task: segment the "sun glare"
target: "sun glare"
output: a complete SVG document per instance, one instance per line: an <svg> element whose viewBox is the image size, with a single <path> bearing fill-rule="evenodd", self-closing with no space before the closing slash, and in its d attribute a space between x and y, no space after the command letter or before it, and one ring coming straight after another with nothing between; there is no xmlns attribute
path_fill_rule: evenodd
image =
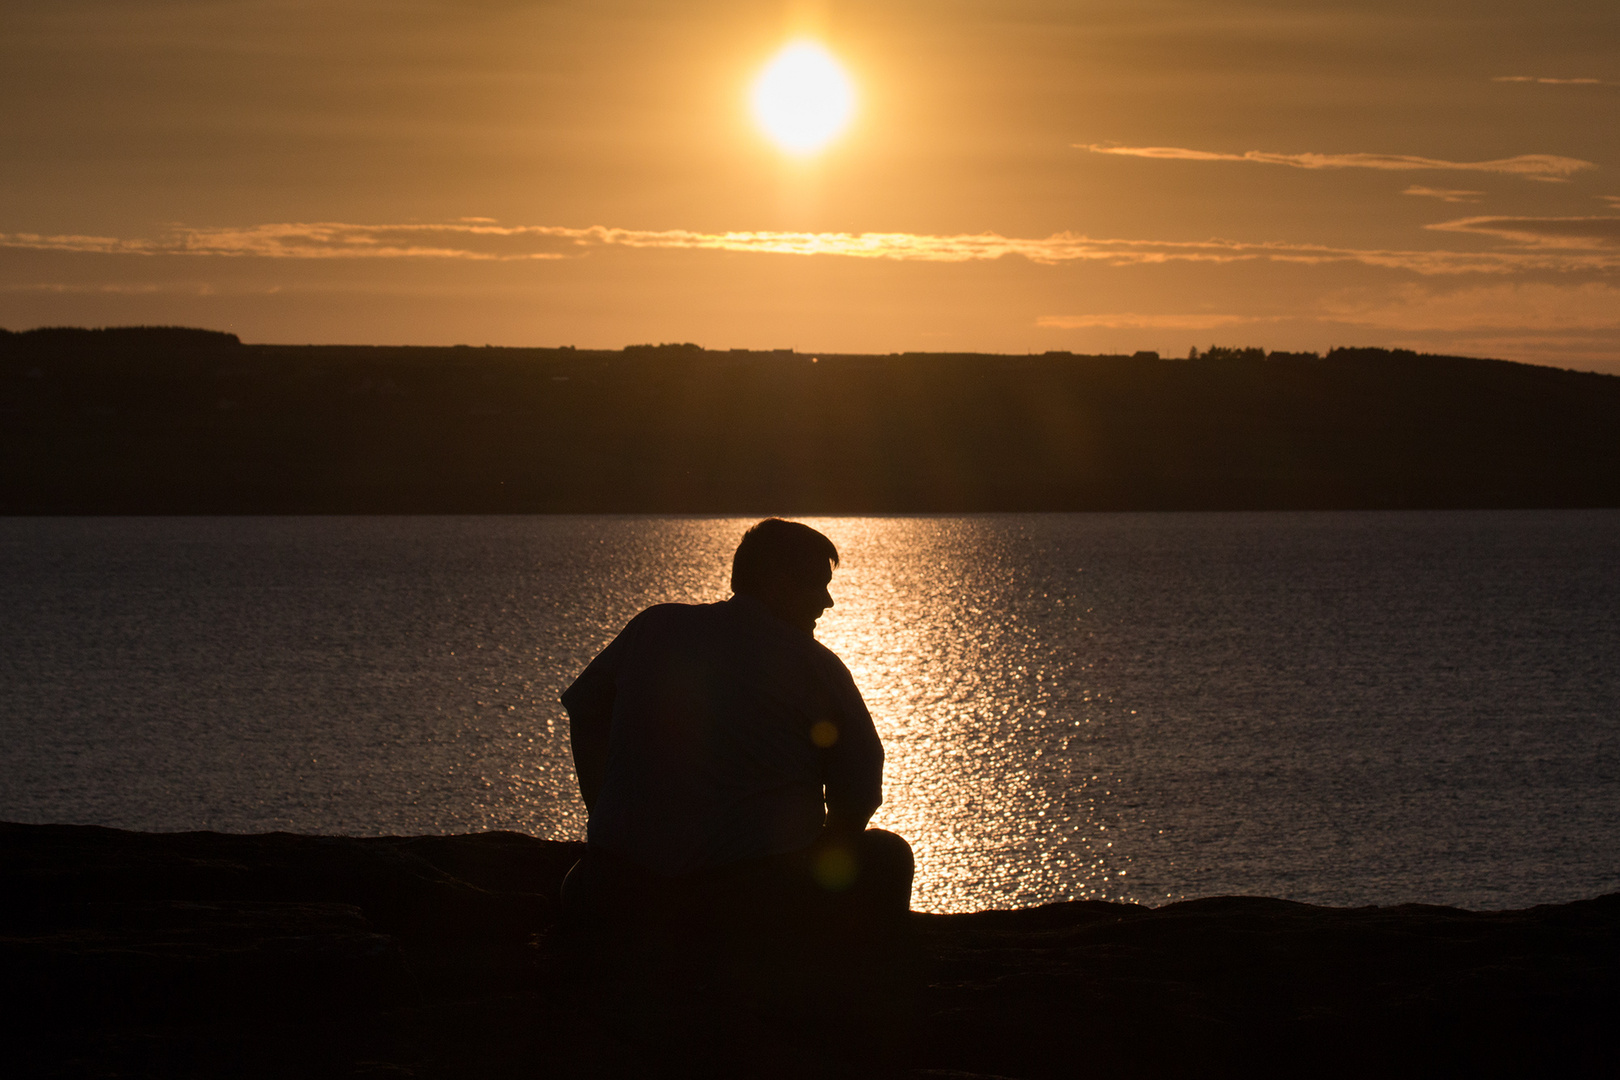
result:
<svg viewBox="0 0 1620 1080"><path fill-rule="evenodd" d="M783 48L764 69L752 87L751 103L754 116L763 130L784 152L803 157L820 150L846 127L854 112L855 96L851 82L835 58L823 47L811 41L796 41Z"/></svg>

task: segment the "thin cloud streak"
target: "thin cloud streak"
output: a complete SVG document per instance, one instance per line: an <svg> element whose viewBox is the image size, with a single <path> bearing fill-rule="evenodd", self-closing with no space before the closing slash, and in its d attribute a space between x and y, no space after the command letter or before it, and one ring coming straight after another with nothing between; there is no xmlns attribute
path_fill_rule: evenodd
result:
<svg viewBox="0 0 1620 1080"><path fill-rule="evenodd" d="M1440 292L1414 283L1366 294L1333 296L1286 315L1248 315L1227 313L1050 315L1037 318L1036 326L1053 329L1210 330L1291 322L1314 322L1381 330L1515 334L1563 331L1575 335L1620 329L1620 288L1601 282L1588 282L1573 286L1531 282L1473 286Z"/></svg>
<svg viewBox="0 0 1620 1080"><path fill-rule="evenodd" d="M40 283L0 284L0 293L40 293L74 295L82 294L139 295L153 295L172 292L202 295L213 293L212 287L201 285L178 287L147 283L131 284L119 283L81 284L44 282Z"/></svg>
<svg viewBox="0 0 1620 1080"><path fill-rule="evenodd" d="M1491 82L1508 83L1529 83L1549 85L1614 85L1597 78L1582 77L1566 78L1526 76L1498 76L1492 78Z"/></svg>
<svg viewBox="0 0 1620 1080"><path fill-rule="evenodd" d="M489 261L559 260L607 248L707 251L764 255L825 256L911 262L963 263L1015 256L1046 265L1085 262L1125 265L1267 261L1302 264L1355 263L1432 275L1477 273L1504 274L1529 271L1600 272L1620 270L1620 252L1599 249L1609 245L1578 242L1525 241L1522 222L1613 221L1618 219L1538 219L1468 218L1429 227L1433 229L1498 236L1526 246L1518 250L1472 252L1360 249L1308 244L1222 240L1164 241L1095 238L1066 232L1039 239L1006 237L993 233L946 235L891 233L641 230L606 227L510 226L470 222L388 225L286 223L211 229L176 227L166 239L125 239L86 235L0 234L0 248L110 255L302 259L423 259Z"/></svg>
<svg viewBox="0 0 1620 1080"><path fill-rule="evenodd" d="M1472 217L1425 225L1428 230L1488 236L1527 246L1561 249L1605 249L1620 248L1620 217L1602 216L1542 217L1492 216Z"/></svg>
<svg viewBox="0 0 1620 1080"><path fill-rule="evenodd" d="M1600 281L1571 286L1532 282L1467 287L1438 293L1423 286L1407 285L1380 296L1328 298L1317 310L1324 320L1384 330L1487 333L1543 333L1554 331L1573 336L1593 331L1620 329L1620 289Z"/></svg>
<svg viewBox="0 0 1620 1080"><path fill-rule="evenodd" d="M1223 328L1281 321L1283 317L1265 316L1247 316L1231 314L1180 314L1145 315L1130 313L1070 315L1050 315L1037 318L1036 325L1043 328L1066 329L1197 330Z"/></svg>
<svg viewBox="0 0 1620 1080"><path fill-rule="evenodd" d="M1471 203L1478 202L1484 193L1479 191L1467 190L1433 188L1417 185L1413 185L1405 189L1402 194L1414 196L1434 198L1447 203Z"/></svg>
<svg viewBox="0 0 1620 1080"><path fill-rule="evenodd" d="M1478 172L1518 176L1534 180L1560 182L1575 172L1598 167L1591 162L1567 157L1537 154L1479 162L1456 162L1415 156L1368 153L1331 154L1311 153L1286 154L1261 151L1248 151L1240 154L1206 151L1175 147L1132 147L1107 144L1074 144L1075 148L1101 154L1165 160L1246 162L1279 165L1310 170L1358 168L1388 171L1413 171L1426 170Z"/></svg>

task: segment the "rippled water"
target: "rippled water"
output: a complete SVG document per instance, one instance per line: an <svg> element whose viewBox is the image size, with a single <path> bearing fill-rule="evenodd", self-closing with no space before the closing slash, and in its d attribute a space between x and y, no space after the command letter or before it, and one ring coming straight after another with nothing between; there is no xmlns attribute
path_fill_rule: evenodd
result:
<svg viewBox="0 0 1620 1080"><path fill-rule="evenodd" d="M947 911L1092 896L1152 902L1229 892L1342 904L1422 901L1503 908L1620 890L1620 512L972 516L814 520L845 552L819 634L852 668L887 742L886 801L877 821L910 837L918 853L917 907ZM599 517L0 520L0 818L145 828L381 834L512 828L555 839L583 834L558 692L631 615L651 602L719 600L742 520Z"/></svg>

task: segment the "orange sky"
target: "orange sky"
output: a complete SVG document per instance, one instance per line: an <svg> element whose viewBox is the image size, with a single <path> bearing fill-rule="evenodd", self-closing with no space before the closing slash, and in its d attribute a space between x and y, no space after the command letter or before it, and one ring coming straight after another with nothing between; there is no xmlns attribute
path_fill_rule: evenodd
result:
<svg viewBox="0 0 1620 1080"><path fill-rule="evenodd" d="M461 0L57 0L7 10L0 48L0 325L177 323L233 330L249 341L613 346L662 341L799 350L1164 351L1223 344L1318 350L1340 344L1400 346L1620 372L1620 7L1611 0L1360 0L1356 2L869 0L807 8L780 3ZM844 63L859 89L856 125L819 157L787 159L752 124L745 99L751 78L791 35L810 26Z"/></svg>

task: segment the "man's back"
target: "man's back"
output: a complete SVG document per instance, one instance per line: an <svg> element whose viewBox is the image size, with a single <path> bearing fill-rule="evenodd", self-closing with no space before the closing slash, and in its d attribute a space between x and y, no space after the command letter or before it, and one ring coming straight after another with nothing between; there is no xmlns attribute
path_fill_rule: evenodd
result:
<svg viewBox="0 0 1620 1080"><path fill-rule="evenodd" d="M752 596L740 595L716 605L660 605L639 614L563 696L572 719L577 760L602 762L602 775L590 810L590 843L661 874L672 876L803 848L817 840L827 807L846 807L864 818L880 800L882 750L870 717L844 664L808 634L782 621ZM582 785L590 786L589 766L581 765Z"/></svg>

